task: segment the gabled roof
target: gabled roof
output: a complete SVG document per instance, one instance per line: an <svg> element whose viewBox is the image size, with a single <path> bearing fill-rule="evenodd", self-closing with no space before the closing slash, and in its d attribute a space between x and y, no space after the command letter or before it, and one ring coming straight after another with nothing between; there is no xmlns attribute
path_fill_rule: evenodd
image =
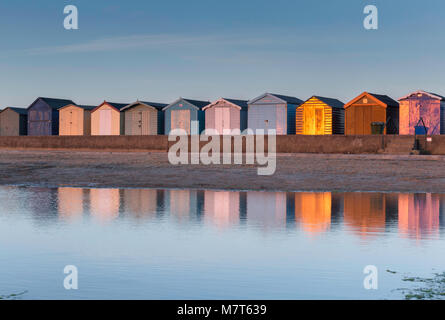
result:
<svg viewBox="0 0 445 320"><path fill-rule="evenodd" d="M388 96L387 95L383 95L365 92L364 92L346 104L344 106L345 109L349 107L366 96L369 96L375 99L382 106L386 108L387 107L399 107L399 103Z"/></svg>
<svg viewBox="0 0 445 320"><path fill-rule="evenodd" d="M106 104L112 107L118 111L120 112L122 109L129 105L129 104L116 103L112 102L105 101L98 106L97 106L92 110L91 111L93 112L97 110L99 108Z"/></svg>
<svg viewBox="0 0 445 320"><path fill-rule="evenodd" d="M209 101L205 101L195 100L183 98L179 98L172 103L164 107L162 110L165 110L176 104L181 101L184 101L190 104L196 108L200 110L201 110L211 102Z"/></svg>
<svg viewBox="0 0 445 320"><path fill-rule="evenodd" d="M85 110L89 110L90 111L96 108L98 106L84 105L73 104L70 104L66 105L58 109L60 110L70 106L75 106L81 108Z"/></svg>
<svg viewBox="0 0 445 320"><path fill-rule="evenodd" d="M152 102L142 101L137 100L137 101L124 107L121 111L127 110L138 105L144 105L152 107L158 109L156 110L161 110L167 106L167 104L161 103Z"/></svg>
<svg viewBox="0 0 445 320"><path fill-rule="evenodd" d="M28 108L32 107L38 100L40 100L44 101L47 105L53 109L58 109L66 105L71 104L76 104L71 100L64 99L50 98L44 97L40 97L36 99Z"/></svg>
<svg viewBox="0 0 445 320"><path fill-rule="evenodd" d="M344 108L344 103L337 99L325 97L319 96L313 96L306 101L306 102L313 98L315 98L321 101L329 106L333 108L337 108L342 109Z"/></svg>
<svg viewBox="0 0 445 320"><path fill-rule="evenodd" d="M445 97L437 94L420 90L417 91L412 93L411 93L405 96L398 99L399 101L404 100L409 98L413 95L422 94L426 95L434 99L441 100L441 101L445 100Z"/></svg>
<svg viewBox="0 0 445 320"><path fill-rule="evenodd" d="M300 105L304 102L296 97L283 95L270 93L265 93L261 95L249 101L248 100L248 104L252 104L256 102L257 101L262 99L268 95L271 95L287 103L296 104L296 105Z"/></svg>
<svg viewBox="0 0 445 320"><path fill-rule="evenodd" d="M8 109L12 110L17 113L23 115L27 115L28 112L26 108L14 107L6 107L6 108L0 111L1 112L2 112Z"/></svg>
<svg viewBox="0 0 445 320"><path fill-rule="evenodd" d="M242 110L247 110L248 106L248 101L246 100L242 100L223 98L221 98L209 104L202 109L205 110L214 106L218 104L219 102L224 101L225 101L233 105L239 109Z"/></svg>

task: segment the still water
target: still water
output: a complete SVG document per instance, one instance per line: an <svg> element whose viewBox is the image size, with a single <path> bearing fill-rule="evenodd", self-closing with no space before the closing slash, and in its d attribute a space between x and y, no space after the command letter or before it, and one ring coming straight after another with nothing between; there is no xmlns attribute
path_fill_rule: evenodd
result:
<svg viewBox="0 0 445 320"><path fill-rule="evenodd" d="M423 276L445 271L445 194L323 193L239 192L189 190L38 188L0 187L0 295L26 291L22 299L165 299L398 299L403 297L398 288L410 286L401 280L404 275ZM66 265L76 265L79 273L79 290L66 290L63 285L65 275L62 271ZM374 264L378 269L378 290L365 290L363 268Z"/></svg>

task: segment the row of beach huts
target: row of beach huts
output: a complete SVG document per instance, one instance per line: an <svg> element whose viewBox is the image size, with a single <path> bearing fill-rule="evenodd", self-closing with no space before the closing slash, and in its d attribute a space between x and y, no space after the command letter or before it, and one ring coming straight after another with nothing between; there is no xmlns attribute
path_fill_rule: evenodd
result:
<svg viewBox="0 0 445 320"><path fill-rule="evenodd" d="M275 129L278 135L329 135L333 134L362 135L376 133L375 128L380 128L380 133L410 135L422 132L432 135L445 134L445 97L425 91L417 91L401 98L397 101L385 95L364 92L346 104L337 99L318 96L313 96L304 102L296 97L266 93L249 101L223 98L211 102L180 98L170 104L139 101L132 103L116 103L105 101L98 106L79 105L70 100L38 97L28 108L7 107L0 112L0 136L95 135L158 135L167 134L173 129L183 129L189 134L201 133L205 129L214 129L221 133L225 130L244 129L260 130ZM197 121L199 125L198 132L193 131L192 121Z"/></svg>

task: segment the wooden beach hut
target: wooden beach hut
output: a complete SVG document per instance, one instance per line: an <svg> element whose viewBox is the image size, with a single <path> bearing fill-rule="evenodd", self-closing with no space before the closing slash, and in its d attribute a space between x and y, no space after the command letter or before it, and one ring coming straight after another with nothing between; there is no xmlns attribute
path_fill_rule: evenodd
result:
<svg viewBox="0 0 445 320"><path fill-rule="evenodd" d="M295 97L281 95L268 93L265 94L253 99L248 102L248 128L256 132L256 130L264 130L266 134L268 129L275 129L277 135L296 134L295 126L296 108L301 105L303 101Z"/></svg>
<svg viewBox="0 0 445 320"><path fill-rule="evenodd" d="M205 113L202 109L206 106L211 103L208 101L204 101L179 98L179 99L164 108L163 108L165 120L165 134L168 135L172 129L182 129L189 134L200 134L204 130L205 126ZM191 125L191 121L198 121L198 132L193 132Z"/></svg>
<svg viewBox="0 0 445 320"><path fill-rule="evenodd" d="M70 135L91 135L91 111L96 107L94 106L69 104L59 109L59 135L63 136Z"/></svg>
<svg viewBox="0 0 445 320"><path fill-rule="evenodd" d="M399 131L401 135L415 135L415 126L424 126L428 129L427 134L434 135L445 134L445 98L440 95L423 91L416 91L418 92L411 93L399 99L400 105L400 129Z"/></svg>
<svg viewBox="0 0 445 320"><path fill-rule="evenodd" d="M313 96L297 108L296 113L296 134L307 135L321 135L344 134L344 103L336 99L317 96Z"/></svg>
<svg viewBox="0 0 445 320"><path fill-rule="evenodd" d="M14 136L27 135L27 109L24 108L8 107L0 112L0 136Z"/></svg>
<svg viewBox="0 0 445 320"><path fill-rule="evenodd" d="M28 108L28 136L36 136L59 135L59 108L71 104L75 104L73 101L64 99L47 98L43 97L38 97Z"/></svg>
<svg viewBox="0 0 445 320"><path fill-rule="evenodd" d="M246 100L239 100L222 98L202 108L205 112L205 129L215 129L219 134L223 134L225 130L232 130L239 129L241 132L247 128L247 113L248 105Z"/></svg>
<svg viewBox="0 0 445 320"><path fill-rule="evenodd" d="M375 122L381 122L385 123L384 134L398 134L399 116L399 106L398 102L387 96L365 92L352 100L344 106L345 110L345 135L367 135L372 133L371 128L371 124Z"/></svg>
<svg viewBox="0 0 445 320"><path fill-rule="evenodd" d="M91 135L103 135L107 136L114 135L119 135L124 134L124 114L120 111L129 104L114 103L105 101L91 111Z"/></svg>
<svg viewBox="0 0 445 320"><path fill-rule="evenodd" d="M161 110L168 104L141 101L136 101L120 110L124 113L125 125L125 135L160 135L164 134L164 112Z"/></svg>

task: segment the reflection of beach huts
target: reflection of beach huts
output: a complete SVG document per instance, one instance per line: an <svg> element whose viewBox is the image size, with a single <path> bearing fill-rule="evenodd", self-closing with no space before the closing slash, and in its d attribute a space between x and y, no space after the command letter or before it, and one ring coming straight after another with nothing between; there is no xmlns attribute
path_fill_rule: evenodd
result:
<svg viewBox="0 0 445 320"><path fill-rule="evenodd" d="M321 135L344 134L344 104L340 101L336 99L321 97L317 96L313 96L296 109L296 134L311 135Z"/></svg>
<svg viewBox="0 0 445 320"><path fill-rule="evenodd" d="M125 125L125 135L160 135L164 134L164 112L161 110L168 105L166 104L142 101L137 101L125 107L120 111L124 113Z"/></svg>
<svg viewBox="0 0 445 320"><path fill-rule="evenodd" d="M135 218L153 217L157 214L158 208L158 195L160 191L151 189L124 189L123 194L124 210L126 215L129 215Z"/></svg>
<svg viewBox="0 0 445 320"><path fill-rule="evenodd" d="M165 205L169 210L170 214L174 217L180 222L188 222L192 220L199 220L201 217L203 212L204 198L203 192L199 191L191 190L170 190L165 192Z"/></svg>
<svg viewBox="0 0 445 320"><path fill-rule="evenodd" d="M219 134L223 134L225 130L234 130L238 129L243 132L247 127L247 110L248 108L247 101L243 100L227 99L222 98L202 108L205 112L205 130L216 130Z"/></svg>
<svg viewBox="0 0 445 320"><path fill-rule="evenodd" d="M365 237L369 235L383 231L386 224L386 202L385 195L381 193L346 193L344 196L344 223L361 235Z"/></svg>
<svg viewBox="0 0 445 320"><path fill-rule="evenodd" d="M124 115L120 110L129 105L127 104L114 103L105 101L104 102L91 111L91 135L104 135L102 136L119 135L124 134Z"/></svg>
<svg viewBox="0 0 445 320"><path fill-rule="evenodd" d="M239 192L219 191L205 191L204 196L204 214L205 220L219 227L227 227L239 224L240 216L240 199Z"/></svg>
<svg viewBox="0 0 445 320"><path fill-rule="evenodd" d="M90 210L91 216L101 221L110 221L115 219L119 216L120 200L120 196L119 189L103 189L100 188L96 189L90 189Z"/></svg>
<svg viewBox="0 0 445 320"><path fill-rule="evenodd" d="M248 128L256 132L256 130L264 130L267 134L267 130L276 130L277 135L295 134L295 127L296 109L303 101L295 97L266 93L248 102Z"/></svg>
<svg viewBox="0 0 445 320"><path fill-rule="evenodd" d="M387 125L384 130L385 134L398 134L399 116L399 103L386 95L380 95L365 92L352 100L344 106L345 110L345 135L367 135L372 133L371 128L371 124L374 122L382 122Z"/></svg>
<svg viewBox="0 0 445 320"><path fill-rule="evenodd" d="M27 135L27 109L11 107L8 107L0 112L0 136L16 136Z"/></svg>
<svg viewBox="0 0 445 320"><path fill-rule="evenodd" d="M59 130L59 135L63 136L78 135L91 135L91 111L96 107L92 106L69 104L59 109L59 121L60 125Z"/></svg>
<svg viewBox="0 0 445 320"><path fill-rule="evenodd" d="M329 191L325 193L295 193L295 218L297 222L299 222L304 230L310 233L317 233L329 230L331 223L332 195Z"/></svg>
<svg viewBox="0 0 445 320"><path fill-rule="evenodd" d="M266 192L252 191L247 193L247 224L264 229L272 229L285 227L287 223L287 202L286 193L280 192Z"/></svg>
<svg viewBox="0 0 445 320"><path fill-rule="evenodd" d="M205 113L202 109L210 103L209 101L203 101L180 98L179 99L164 108L163 108L165 120L165 134L168 135L171 130L178 129L184 130L188 134L200 134L205 128ZM198 121L198 132L193 132L194 128L191 127L191 121Z"/></svg>
<svg viewBox="0 0 445 320"><path fill-rule="evenodd" d="M73 220L81 218L83 214L84 208L84 190L80 188L73 188L66 187L62 188L58 188L57 194L58 196L58 206L59 218L66 220Z"/></svg>
<svg viewBox="0 0 445 320"><path fill-rule="evenodd" d="M440 225L440 196L433 194L399 194L398 211L399 215L398 219L399 231L403 234L418 239L438 232Z"/></svg>
<svg viewBox="0 0 445 320"><path fill-rule="evenodd" d="M400 105L400 135L415 135L415 126L426 126L428 134L433 135L445 134L445 98L439 95L423 91L417 91L399 99Z"/></svg>
<svg viewBox="0 0 445 320"><path fill-rule="evenodd" d="M28 108L28 127L27 134L30 136L38 136L59 135L59 109L64 106L71 104L74 104L74 102L70 100L49 98L44 98L40 97L35 100Z"/></svg>

